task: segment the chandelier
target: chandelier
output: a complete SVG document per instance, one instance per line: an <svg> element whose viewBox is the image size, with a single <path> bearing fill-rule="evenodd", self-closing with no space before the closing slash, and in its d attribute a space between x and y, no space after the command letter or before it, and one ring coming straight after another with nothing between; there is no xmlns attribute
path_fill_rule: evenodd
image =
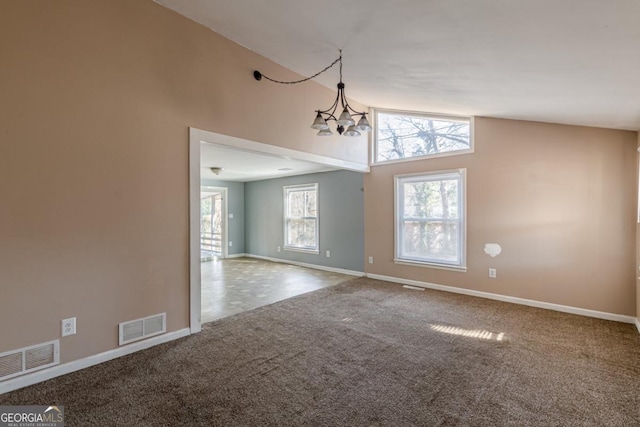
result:
<svg viewBox="0 0 640 427"><path fill-rule="evenodd" d="M345 93L345 85L342 81L342 52L340 49L338 58L322 70L311 76L295 81L279 81L268 77L256 70L253 74L255 79L259 81L263 78L278 84L296 84L308 81L318 76L339 63L340 80L337 86L338 90L335 101L327 110L316 110L316 116L311 128L318 130L317 136L331 136L333 134L327 122L332 121L336 122L336 130L338 134L353 137L360 136L362 132L367 132L372 129L368 120L365 112L360 112L351 107L348 102ZM356 124L354 117L359 118Z"/></svg>

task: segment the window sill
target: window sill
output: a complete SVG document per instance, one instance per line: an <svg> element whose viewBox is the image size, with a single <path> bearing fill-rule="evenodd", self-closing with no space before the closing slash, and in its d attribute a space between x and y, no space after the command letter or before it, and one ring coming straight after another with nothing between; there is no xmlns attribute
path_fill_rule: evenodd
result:
<svg viewBox="0 0 640 427"><path fill-rule="evenodd" d="M467 270L466 266L461 267L443 264L439 264L424 262L407 260L403 259L393 259L394 263L396 264L413 266L431 268L451 271L462 272L466 272Z"/></svg>
<svg viewBox="0 0 640 427"><path fill-rule="evenodd" d="M285 247L283 248L285 251L298 252L312 254L316 254L316 255L320 253L319 250L309 249L300 248L292 247Z"/></svg>
<svg viewBox="0 0 640 427"><path fill-rule="evenodd" d="M474 154L474 148L473 148L459 150L426 155L420 156L406 157L397 159L383 160L375 160L369 164L371 167L392 164L414 161L453 156L459 155Z"/></svg>

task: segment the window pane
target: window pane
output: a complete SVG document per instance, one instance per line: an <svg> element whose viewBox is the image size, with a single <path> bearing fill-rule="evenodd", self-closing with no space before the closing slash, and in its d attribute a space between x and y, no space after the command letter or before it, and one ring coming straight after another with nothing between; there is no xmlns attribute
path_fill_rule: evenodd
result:
<svg viewBox="0 0 640 427"><path fill-rule="evenodd" d="M458 218L458 183L457 179L449 179L445 180L412 182L404 184L404 218Z"/></svg>
<svg viewBox="0 0 640 427"><path fill-rule="evenodd" d="M458 226L457 222L432 222L404 221L402 228L402 255L408 258L418 260L441 261L449 263L458 264L459 262Z"/></svg>
<svg viewBox="0 0 640 427"><path fill-rule="evenodd" d="M305 217L316 217L317 203L316 191L305 191Z"/></svg>
<svg viewBox="0 0 640 427"><path fill-rule="evenodd" d="M288 221L288 231L289 229L287 245L291 246L307 248L314 248L316 245L316 219L292 219Z"/></svg>
<svg viewBox="0 0 640 427"><path fill-rule="evenodd" d="M318 215L317 208L318 204L317 199L318 195L317 184L309 185L284 187L285 193L285 247L316 251L318 248Z"/></svg>
<svg viewBox="0 0 640 427"><path fill-rule="evenodd" d="M396 258L400 260L429 263L451 267L464 267L465 242L464 231L464 170L425 173L424 175L409 175L396 178L396 192L397 196L396 211Z"/></svg>
<svg viewBox="0 0 640 427"><path fill-rule="evenodd" d="M302 190L298 191L289 191L288 194L289 199L288 208L288 216L296 218L309 217L315 217L317 208L317 199L315 190Z"/></svg>
<svg viewBox="0 0 640 427"><path fill-rule="evenodd" d="M290 191L288 194L288 216L290 217L299 218L304 216L304 192L300 191Z"/></svg>
<svg viewBox="0 0 640 427"><path fill-rule="evenodd" d="M212 232L212 199L211 195L201 199L201 233L208 233Z"/></svg>
<svg viewBox="0 0 640 427"><path fill-rule="evenodd" d="M376 142L377 152L376 161L380 162L422 156L434 155L440 153L467 150L471 147L470 142L470 124L468 119L448 119L416 114L377 112L376 119Z"/></svg>

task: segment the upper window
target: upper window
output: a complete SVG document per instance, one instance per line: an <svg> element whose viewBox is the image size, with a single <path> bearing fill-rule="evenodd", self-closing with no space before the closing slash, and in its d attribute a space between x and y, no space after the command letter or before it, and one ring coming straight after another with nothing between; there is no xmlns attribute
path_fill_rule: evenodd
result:
<svg viewBox="0 0 640 427"><path fill-rule="evenodd" d="M285 249L305 251L319 253L318 236L318 183L305 185L289 186L284 186L284 233Z"/></svg>
<svg viewBox="0 0 640 427"><path fill-rule="evenodd" d="M471 130L470 119L463 117L441 116L393 111L381 111L375 110L375 163L457 154L462 154L472 152Z"/></svg>
<svg viewBox="0 0 640 427"><path fill-rule="evenodd" d="M396 231L396 261L444 267L465 270L465 169L454 170L413 175L396 176Z"/></svg>

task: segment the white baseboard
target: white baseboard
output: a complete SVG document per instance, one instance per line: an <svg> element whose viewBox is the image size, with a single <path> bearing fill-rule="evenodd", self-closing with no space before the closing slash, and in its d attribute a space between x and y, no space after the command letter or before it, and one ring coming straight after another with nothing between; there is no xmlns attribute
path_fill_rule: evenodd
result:
<svg viewBox="0 0 640 427"><path fill-rule="evenodd" d="M412 280L374 274L366 274L366 277L379 280L443 291L490 299L545 309L614 321L633 324L635 323L640 332L640 324L636 318L629 316L592 310L569 306L526 299L467 289Z"/></svg>
<svg viewBox="0 0 640 427"><path fill-rule="evenodd" d="M248 255L244 253L240 253L238 254L228 254L225 259L229 259L236 258L246 257Z"/></svg>
<svg viewBox="0 0 640 427"><path fill-rule="evenodd" d="M95 365L145 349L190 335L189 327L176 331L157 336L84 358L45 369L22 376L9 379L0 383L0 395L12 391L41 382Z"/></svg>
<svg viewBox="0 0 640 427"><path fill-rule="evenodd" d="M639 334L640 332L640 319L636 318L635 321L636 329L637 327Z"/></svg>
<svg viewBox="0 0 640 427"><path fill-rule="evenodd" d="M295 265L298 266L315 269L332 272L348 275L359 277L365 276L364 272L331 267L318 265L283 259L268 257L259 255L249 254L245 254L246 257L260 259L275 262Z"/></svg>

